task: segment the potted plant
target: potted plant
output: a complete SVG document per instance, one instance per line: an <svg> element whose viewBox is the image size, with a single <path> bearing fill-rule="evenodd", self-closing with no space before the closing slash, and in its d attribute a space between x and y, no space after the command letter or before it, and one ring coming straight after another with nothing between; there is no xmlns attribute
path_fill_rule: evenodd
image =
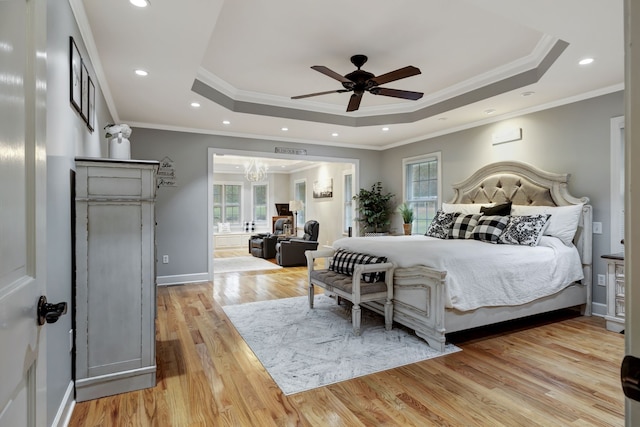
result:
<svg viewBox="0 0 640 427"><path fill-rule="evenodd" d="M411 235L413 218L414 214L413 209L406 203L404 203L399 206L398 210L402 217L403 221L404 235Z"/></svg>
<svg viewBox="0 0 640 427"><path fill-rule="evenodd" d="M358 202L357 210L359 214L358 221L362 224L365 235L379 234L384 234L386 227L391 223L392 208L391 201L396 195L389 193L383 194L381 181L372 185L371 190L361 188L358 194L352 198Z"/></svg>

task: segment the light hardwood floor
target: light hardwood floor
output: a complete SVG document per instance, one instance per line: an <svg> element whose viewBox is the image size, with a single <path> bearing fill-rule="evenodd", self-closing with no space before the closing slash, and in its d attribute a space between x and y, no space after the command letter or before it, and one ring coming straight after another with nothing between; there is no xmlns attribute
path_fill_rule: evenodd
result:
<svg viewBox="0 0 640 427"><path fill-rule="evenodd" d="M624 349L623 335L606 331L602 318L576 316L567 312L541 319L457 334L448 338L464 351L446 356L285 397L230 323L221 307L225 305L306 295L306 268L295 267L259 272L216 274L213 283L158 288L157 351L158 385L154 388L77 404L69 426L428 426L624 426L624 400L619 380L619 368ZM246 251L224 251L215 256L246 255Z"/></svg>

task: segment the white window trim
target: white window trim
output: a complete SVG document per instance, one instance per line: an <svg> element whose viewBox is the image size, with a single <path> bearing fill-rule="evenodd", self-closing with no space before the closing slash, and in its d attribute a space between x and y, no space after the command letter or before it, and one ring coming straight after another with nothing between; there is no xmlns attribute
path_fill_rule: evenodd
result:
<svg viewBox="0 0 640 427"><path fill-rule="evenodd" d="M620 177L620 171L624 169L624 136L625 120L624 116L620 116L611 118L610 135L610 192L611 196L610 207L610 251L614 253L623 251L624 247L619 241L625 237L620 235L620 231L623 226L622 219L619 213L623 206L620 206L620 202L617 196L623 191L622 184Z"/></svg>
<svg viewBox="0 0 640 427"><path fill-rule="evenodd" d="M304 205L303 209L305 221L308 216L308 191L307 178L299 179L294 180L293 185L293 199L297 196L296 188L299 183L304 183L305 187L305 192L303 201ZM294 211L294 221L297 221L299 215L296 215ZM300 225L296 224L296 227L299 227Z"/></svg>
<svg viewBox="0 0 640 427"><path fill-rule="evenodd" d="M437 189L438 207L440 207L442 202L442 171L441 152L439 151L418 156L410 157L402 159L402 203L406 202L407 187L406 176L406 167L410 164L423 162L427 160L436 159L438 165L437 174Z"/></svg>
<svg viewBox="0 0 640 427"><path fill-rule="evenodd" d="M239 181L214 181L211 187L211 193L213 190L213 185L235 185L240 186L240 219L238 223L232 223L232 225L238 225L242 226L242 221L244 210L243 202L245 195L244 193L245 191L242 179ZM225 205L223 201L223 206ZM224 193L223 196L224 199Z"/></svg>
<svg viewBox="0 0 640 427"><path fill-rule="evenodd" d="M355 181L354 172L351 170L344 170L342 173L342 184L344 187L345 176L351 175L351 194L355 196ZM342 223L342 234L347 237L348 233L348 227L351 226L352 228L352 236L355 229L355 224L347 225L345 219L346 219L343 214ZM351 208L351 217L352 219L356 217L355 204L352 199ZM346 192L343 187L343 204L344 202L344 195Z"/></svg>
<svg viewBox="0 0 640 427"><path fill-rule="evenodd" d="M270 192L270 187L268 182L251 182L251 197L250 206L251 220L258 224L263 225L269 223L269 210L270 202L269 204L270 198L269 196ZM266 216L265 221L259 221L254 218L255 212L254 196L255 192L254 187L257 186L266 186L266 204L267 212Z"/></svg>

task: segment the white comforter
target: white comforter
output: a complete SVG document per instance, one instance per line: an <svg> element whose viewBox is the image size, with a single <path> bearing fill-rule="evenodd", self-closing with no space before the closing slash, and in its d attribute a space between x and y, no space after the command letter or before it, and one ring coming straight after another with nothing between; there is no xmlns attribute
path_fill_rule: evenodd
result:
<svg viewBox="0 0 640 427"><path fill-rule="evenodd" d="M360 237L339 239L333 243L334 247L386 257L400 267L408 267L422 265L447 272L446 281L446 307L466 311L486 306L520 305L557 292L574 282L583 278L583 272L578 252L575 246L568 247L555 237L543 236L538 246L532 247L515 245L495 244L463 239L445 240L424 236L408 236Z"/></svg>

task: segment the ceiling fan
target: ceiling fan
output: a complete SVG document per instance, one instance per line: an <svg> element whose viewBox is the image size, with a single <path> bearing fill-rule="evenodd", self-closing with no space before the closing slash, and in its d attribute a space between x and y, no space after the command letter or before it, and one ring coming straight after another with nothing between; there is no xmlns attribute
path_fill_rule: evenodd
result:
<svg viewBox="0 0 640 427"><path fill-rule="evenodd" d="M412 66L405 67L377 76L361 69L368 59L365 55L358 54L351 57L351 61L358 69L344 76L324 66L314 65L311 68L341 82L344 88L336 90L313 93L304 95L295 96L290 99L298 99L334 93L354 92L351 96L346 112L358 110L365 91L375 95L380 95L405 99L414 100L420 99L424 94L421 92L417 92L379 87L379 85L420 74L422 73L419 68Z"/></svg>

